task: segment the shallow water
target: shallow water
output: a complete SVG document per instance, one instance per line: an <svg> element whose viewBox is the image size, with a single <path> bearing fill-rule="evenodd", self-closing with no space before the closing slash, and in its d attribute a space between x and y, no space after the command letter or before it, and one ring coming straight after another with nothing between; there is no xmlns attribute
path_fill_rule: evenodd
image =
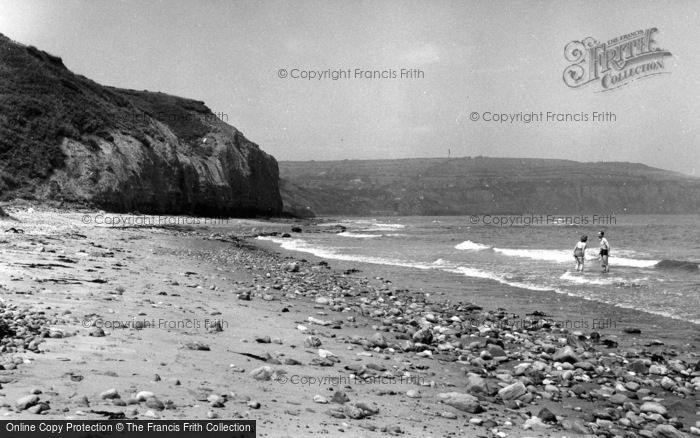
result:
<svg viewBox="0 0 700 438"><path fill-rule="evenodd" d="M370 263L408 268L418 271L427 279L443 280L445 276L457 274L510 288L555 292L679 319L700 324L700 234L698 230L699 216L638 216L615 216L615 223L606 226L568 225L557 221L532 225L487 225L482 223L470 224L471 217L408 217L335 219L326 223L329 227L339 224L348 227L343 233L297 233L292 238L262 237L282 245L286 249L310 253L323 258ZM603 228L611 246L610 273L601 273L596 233ZM584 273L574 272L573 248L582 233L589 236Z"/></svg>

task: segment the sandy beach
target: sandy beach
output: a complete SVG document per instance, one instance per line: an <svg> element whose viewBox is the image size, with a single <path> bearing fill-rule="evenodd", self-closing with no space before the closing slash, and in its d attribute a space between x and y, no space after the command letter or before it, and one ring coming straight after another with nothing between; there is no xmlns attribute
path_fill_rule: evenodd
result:
<svg viewBox="0 0 700 438"><path fill-rule="evenodd" d="M311 222L292 221L232 220L225 224L117 227L93 223L100 212L60 210L24 203L3 206L11 218L0 218L0 415L4 418L256 419L258 436L457 436L480 437L620 436L670 437L700 435L700 332L697 325L565 296L529 291L497 296L486 289L470 296L453 297L415 275L376 265L322 260L305 254L282 252L275 245L254 239L260 233L322 232ZM566 329L550 321L611 321L587 330Z"/></svg>

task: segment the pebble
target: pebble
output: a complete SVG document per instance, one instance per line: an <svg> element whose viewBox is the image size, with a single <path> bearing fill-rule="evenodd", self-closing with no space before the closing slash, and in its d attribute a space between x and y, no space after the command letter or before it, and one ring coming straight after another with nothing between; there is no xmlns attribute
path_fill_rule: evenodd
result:
<svg viewBox="0 0 700 438"><path fill-rule="evenodd" d="M208 417L206 418L212 419L219 418L219 416L216 412L209 410L206 415Z"/></svg>
<svg viewBox="0 0 700 438"><path fill-rule="evenodd" d="M112 388L104 391L99 395L100 399L106 400L107 399L116 399L120 398L120 396L116 389Z"/></svg>
<svg viewBox="0 0 700 438"><path fill-rule="evenodd" d="M546 408L542 408L538 414L537 413L537 417L543 422L548 423L554 423L558 422L556 417L550 410Z"/></svg>
<svg viewBox="0 0 700 438"><path fill-rule="evenodd" d="M499 397L504 401L507 401L515 399L524 395L527 393L527 389L522 382L518 381L499 390L498 393Z"/></svg>
<svg viewBox="0 0 700 438"><path fill-rule="evenodd" d="M648 401L641 404L640 411L644 413L655 413L663 416L667 416L667 409L660 404L655 402Z"/></svg>
<svg viewBox="0 0 700 438"><path fill-rule="evenodd" d="M685 434L681 432L671 425L666 424L662 424L657 426L653 431L653 438L686 438Z"/></svg>
<svg viewBox="0 0 700 438"><path fill-rule="evenodd" d="M22 397L15 401L15 405L18 411L22 411L27 409L35 405L39 402L40 398L35 394L31 394Z"/></svg>
<svg viewBox="0 0 700 438"><path fill-rule="evenodd" d="M149 391L141 391L136 394L136 399L138 402L142 402L152 397L155 397L154 393L153 393Z"/></svg>
<svg viewBox="0 0 700 438"><path fill-rule="evenodd" d="M437 396L442 402L459 410L470 413L479 413L483 411L478 399L470 394L455 392L451 392L449 393L441 393Z"/></svg>
<svg viewBox="0 0 700 438"><path fill-rule="evenodd" d="M104 331L101 327L93 326L88 330L88 336L93 337L102 337L106 336L105 332Z"/></svg>
<svg viewBox="0 0 700 438"><path fill-rule="evenodd" d="M165 409L165 405L162 401L155 397L150 397L145 401L145 405L150 408L153 409L160 411Z"/></svg>
<svg viewBox="0 0 700 438"><path fill-rule="evenodd" d="M574 363L581 362L579 358L570 346L566 346L556 352L552 358L553 361L558 362L566 362L574 364Z"/></svg>
<svg viewBox="0 0 700 438"><path fill-rule="evenodd" d="M313 397L313 401L316 403L323 404L328 404L329 402L330 401L326 398L320 395L316 395Z"/></svg>
<svg viewBox="0 0 700 438"><path fill-rule="evenodd" d="M320 338L316 336L309 336L304 339L304 346L307 348L316 348L321 346L322 342Z"/></svg>
<svg viewBox="0 0 700 438"><path fill-rule="evenodd" d="M190 350L199 351L210 351L210 347L207 344L197 341L193 342L191 342L184 344L185 348Z"/></svg>

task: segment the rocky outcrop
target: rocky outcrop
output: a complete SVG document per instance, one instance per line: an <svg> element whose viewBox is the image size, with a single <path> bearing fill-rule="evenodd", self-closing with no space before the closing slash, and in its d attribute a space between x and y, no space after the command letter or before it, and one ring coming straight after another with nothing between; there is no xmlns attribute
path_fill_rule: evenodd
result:
<svg viewBox="0 0 700 438"><path fill-rule="evenodd" d="M318 214L369 215L453 215L476 214L575 214L700 213L700 179L635 163L608 162L586 163L565 160L468 157L447 159L362 160L291 162L280 162L281 188L284 204L313 211Z"/></svg>
<svg viewBox="0 0 700 438"><path fill-rule="evenodd" d="M215 115L203 102L152 92L105 87L69 71L59 58L0 36L0 199L19 197L89 204L117 212L165 213L222 216L277 215L282 211L277 161L225 122L227 115Z"/></svg>

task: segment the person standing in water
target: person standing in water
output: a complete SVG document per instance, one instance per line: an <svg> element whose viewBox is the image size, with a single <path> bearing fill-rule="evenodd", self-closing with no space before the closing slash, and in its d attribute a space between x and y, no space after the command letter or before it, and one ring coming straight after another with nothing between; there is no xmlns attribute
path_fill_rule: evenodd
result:
<svg viewBox="0 0 700 438"><path fill-rule="evenodd" d="M599 254L601 258L602 268L602 273L609 273L609 266L608 262L610 250L610 246L607 240L604 236L604 231L600 231L598 234L598 238L600 239L600 249Z"/></svg>
<svg viewBox="0 0 700 438"><path fill-rule="evenodd" d="M574 256L576 260L576 271L580 271L583 272L585 255L585 251L587 246L587 235L582 235L580 241L575 245L574 252Z"/></svg>

